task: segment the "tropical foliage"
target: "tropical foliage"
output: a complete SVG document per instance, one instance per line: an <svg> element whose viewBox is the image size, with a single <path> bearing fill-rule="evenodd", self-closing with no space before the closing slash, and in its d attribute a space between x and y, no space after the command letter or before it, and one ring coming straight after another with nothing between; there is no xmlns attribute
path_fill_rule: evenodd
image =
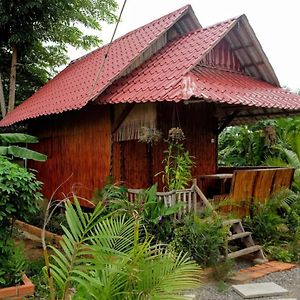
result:
<svg viewBox="0 0 300 300"><path fill-rule="evenodd" d="M182 207L183 203L177 203L168 208L162 199L157 199L157 186L155 185L145 190L142 190L130 200L128 198L128 190L124 187L119 187L115 185L107 185L99 196L99 200L105 208L105 213L112 213L116 215L126 215L129 219L134 216L138 216L145 227L148 233L152 235L154 240L158 242L169 242L172 238L174 233L174 229L176 225L176 215Z"/></svg>
<svg viewBox="0 0 300 300"><path fill-rule="evenodd" d="M175 249L177 252L183 251L189 253L190 257L194 259L200 266L213 266L220 263L220 257L224 252L225 239L227 234L227 232L222 225L222 219L215 215L211 215L200 218L199 216L193 215L187 215L182 226L178 226L175 230L174 239L171 243L171 247Z"/></svg>
<svg viewBox="0 0 300 300"><path fill-rule="evenodd" d="M12 241L12 228L15 219L22 219L26 220L37 211L38 203L42 200L42 196L39 191L41 188L41 182L37 181L34 174L29 172L25 169L9 161L0 155L0 238L0 285L8 285L15 282L16 278L20 279L20 272L23 267L22 259L19 258L18 252L15 251Z"/></svg>
<svg viewBox="0 0 300 300"><path fill-rule="evenodd" d="M167 142L167 150L164 151L164 158L162 162L164 167L163 171L159 172L156 176L161 175L165 190L170 191L174 190L178 190L186 188L192 179L192 168L194 164L193 158L185 148L183 143L185 136L181 128L172 128L169 130Z"/></svg>
<svg viewBox="0 0 300 300"><path fill-rule="evenodd" d="M26 159L30 159L40 161L45 161L47 158L47 156L38 152L19 146L19 144L37 143L38 139L35 137L27 134L21 133L1 133L0 136L0 155L11 157Z"/></svg>
<svg viewBox="0 0 300 300"><path fill-rule="evenodd" d="M300 131L289 131L284 134L282 141L281 139L277 146L279 154L275 157L268 157L266 161L266 165L277 166L289 166L295 168L295 172L294 176L293 187L294 191L300 192Z"/></svg>
<svg viewBox="0 0 300 300"><path fill-rule="evenodd" d="M264 121L256 123L258 124L230 127L226 128L219 136L219 145L218 143L219 150L218 155L219 153L218 163L222 166L255 166L263 164L267 156L274 155L276 152L273 147L276 141L275 121Z"/></svg>
<svg viewBox="0 0 300 300"><path fill-rule="evenodd" d="M258 202L253 205L251 216L246 218L245 223L248 228L252 233L257 242L264 246L264 249L270 259L276 259L284 261L299 261L300 257L300 246L299 242L300 236L300 195L287 189L283 189L273 194L268 201L264 204Z"/></svg>
<svg viewBox="0 0 300 300"><path fill-rule="evenodd" d="M226 128L219 136L219 165L232 166L255 166L267 164L282 166L289 164L292 165L294 159L299 147L298 142L299 144L300 122L300 118L283 118L285 119L270 120L257 122L257 124L231 127ZM268 159L272 156L272 160Z"/></svg>
<svg viewBox="0 0 300 300"><path fill-rule="evenodd" d="M75 207L68 201L66 205L66 217L69 227L63 227L64 233L61 249L52 248L54 252L53 259L50 267L52 275L57 287L56 295L61 299L85 299L88 294L90 299L183 299L182 291L195 287L199 282L199 267L183 254L176 255L167 251L164 245L152 244L152 240L145 231L143 239L140 238L141 228L139 217L131 218L124 216L103 215L103 206L99 203L92 213L84 213L75 198ZM55 297L52 292L51 300ZM54 291L53 284L50 290Z"/></svg>

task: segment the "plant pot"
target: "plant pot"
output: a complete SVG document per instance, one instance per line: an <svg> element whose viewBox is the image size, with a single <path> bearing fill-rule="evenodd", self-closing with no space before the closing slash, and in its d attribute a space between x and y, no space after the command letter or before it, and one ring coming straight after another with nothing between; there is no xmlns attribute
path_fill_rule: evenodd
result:
<svg viewBox="0 0 300 300"><path fill-rule="evenodd" d="M22 299L26 296L30 296L34 294L35 287L28 277L24 274L23 273L22 278L23 284L10 287L2 288L0 290L0 299L13 300L18 300Z"/></svg>

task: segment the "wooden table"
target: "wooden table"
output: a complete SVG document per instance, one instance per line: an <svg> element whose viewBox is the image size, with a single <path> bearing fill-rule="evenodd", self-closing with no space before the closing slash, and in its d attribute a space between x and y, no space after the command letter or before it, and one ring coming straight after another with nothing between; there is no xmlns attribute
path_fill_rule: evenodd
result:
<svg viewBox="0 0 300 300"><path fill-rule="evenodd" d="M228 173L224 173L222 174L211 174L203 175L199 176L199 177L202 182L202 186L205 179L216 179L221 180L221 185L220 190L221 194L224 194L225 192L225 184L228 179L232 179L233 175L234 174Z"/></svg>

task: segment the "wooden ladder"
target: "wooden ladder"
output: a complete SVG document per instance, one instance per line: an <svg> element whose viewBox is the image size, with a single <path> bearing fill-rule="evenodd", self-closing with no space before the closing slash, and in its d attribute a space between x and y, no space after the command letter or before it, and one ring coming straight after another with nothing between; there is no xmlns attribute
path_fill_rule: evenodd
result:
<svg viewBox="0 0 300 300"><path fill-rule="evenodd" d="M252 237L252 233L244 230L244 228L240 219L233 219L231 220L227 220L223 222L223 226L226 226L228 229L228 236L225 248L225 256L230 259L234 259L248 254L253 256L253 260L260 263L268 261L267 260L263 253L261 245L255 245ZM232 252L230 248L235 245L239 245L241 249Z"/></svg>

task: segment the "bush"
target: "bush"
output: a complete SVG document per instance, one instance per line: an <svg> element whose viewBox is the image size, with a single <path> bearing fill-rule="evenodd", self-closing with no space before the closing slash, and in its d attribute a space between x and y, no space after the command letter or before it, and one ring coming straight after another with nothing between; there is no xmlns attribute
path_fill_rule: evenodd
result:
<svg viewBox="0 0 300 300"><path fill-rule="evenodd" d="M17 267L16 263L12 265L9 263L13 261L17 254L13 249L12 236L12 232L13 221L18 218L26 220L37 211L38 206L38 202L42 200L42 196L39 191L41 187L41 182L37 181L35 175L29 172L25 169L9 161L5 158L0 156L0 238L0 284L5 285L15 282L14 276L17 275L20 280L20 267L14 270L13 267Z"/></svg>
<svg viewBox="0 0 300 300"><path fill-rule="evenodd" d="M168 243L173 237L175 225L175 216L183 205L182 203L178 203L170 207L167 207L162 199L157 199L157 186L154 185L148 189L142 191L134 197L132 201L128 199L128 193L126 187L118 187L113 185L109 185L104 188L102 192L98 193L97 202L101 201L101 202L105 207L105 214L113 213L123 215L125 214L128 218L139 217L148 233L150 233L153 237L153 242L161 242Z"/></svg>
<svg viewBox="0 0 300 300"><path fill-rule="evenodd" d="M227 233L225 229L223 228L221 219L217 217L207 217L202 219L194 215L188 215L184 221L184 225L175 229L175 237L171 244L171 246L178 252L182 251L187 252L200 266L211 266L216 264L220 260L220 256L224 249L225 240Z"/></svg>
<svg viewBox="0 0 300 300"><path fill-rule="evenodd" d="M139 236L142 228L139 218L128 218L124 215L120 216L114 215L102 216L103 206L99 203L92 213L84 213L75 196L74 201L75 207L67 200L66 207L66 217L68 224L64 229L65 233L59 249L52 247L53 252L50 270L57 288L57 292L62 294L57 299L151 299L185 299L183 292L198 286L200 271L195 263L182 253L177 255L168 251L163 244L151 245L151 238L146 233L146 238L141 243ZM54 286L49 280L49 288L54 300Z"/></svg>
<svg viewBox="0 0 300 300"><path fill-rule="evenodd" d="M23 253L23 249L21 246L15 247L10 243L5 246L5 252L3 257L1 257L0 264L0 285L1 287L5 287L17 284L20 282L22 273L26 268L26 261L25 257Z"/></svg>
<svg viewBox="0 0 300 300"><path fill-rule="evenodd" d="M257 203L253 205L252 214L253 214L252 218L246 217L245 221L245 225L247 229L248 229L252 232L254 237L255 237L256 241L263 244L272 242L273 243L278 243L281 237L278 230L284 223L283 219L268 205Z"/></svg>
<svg viewBox="0 0 300 300"><path fill-rule="evenodd" d="M254 238L258 243L262 244L267 255L270 259L274 259L286 262L296 261L297 263L300 259L299 255L300 247L299 241L300 235L300 199L298 194L288 190L282 190L273 194L265 204L259 203L254 203L252 210L252 216L245 219L245 228L252 232Z"/></svg>

